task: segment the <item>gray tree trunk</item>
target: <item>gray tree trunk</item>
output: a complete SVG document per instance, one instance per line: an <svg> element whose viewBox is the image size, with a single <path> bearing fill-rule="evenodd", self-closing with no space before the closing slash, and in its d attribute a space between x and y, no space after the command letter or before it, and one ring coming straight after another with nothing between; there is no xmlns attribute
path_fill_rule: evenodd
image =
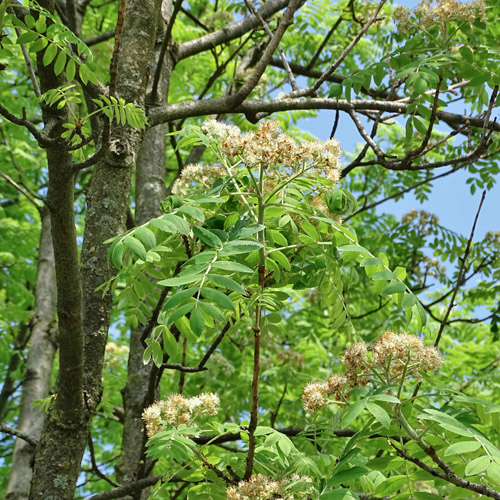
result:
<svg viewBox="0 0 500 500"><path fill-rule="evenodd" d="M57 326L55 321L56 305L56 285L54 255L52 241L50 215L47 209L43 207L41 211L41 229L35 297L35 311L30 323L31 332L28 357L25 369L17 429L35 439L39 439L45 415L41 410L33 406L34 400L46 398L49 392L53 362L56 349ZM28 499L32 472L32 463L34 451L34 447L23 439L17 438L14 448L11 471L7 488L6 500L24 500Z"/></svg>
<svg viewBox="0 0 500 500"><path fill-rule="evenodd" d="M120 462L116 469L118 482L123 484L147 477L149 461L144 458L146 439L142 417L143 410L157 399L156 370L152 362L147 365L143 364L144 347L142 342L143 328L131 329L130 348L126 386L123 392L124 410L124 421L122 437L122 450ZM138 154L136 166L136 208L135 217L137 226L143 224L152 218L160 215L159 205L166 195L166 124L151 127L146 133ZM168 55L165 59L158 90L161 101L166 98L168 90L168 81L172 67ZM162 8L163 15L167 22L171 11L171 1L164 0ZM156 54L157 60L165 30L159 30L158 43ZM125 497L139 499L148 497L148 490L139 491L132 497ZM153 77L157 67L153 67L151 72Z"/></svg>
<svg viewBox="0 0 500 500"><path fill-rule="evenodd" d="M57 275L60 359L56 398L50 408L37 450L30 496L30 500L69 500L73 498L82 458L87 442L91 418L101 397L103 360L112 303L111 294L102 297L102 292L95 290L112 276L106 255L109 245L103 242L124 230L135 159L143 134L130 126L119 126L113 123L110 131L111 149L95 166L87 201L88 206L81 261L81 282L74 226L73 199L73 175L70 155L59 148L47 149L49 172L49 199L53 225L53 236ZM126 5L120 51L117 60L116 96L144 107L147 83L148 67L152 58L155 36L154 28L161 4L161 0L129 0ZM38 66L43 91L60 85L49 72L53 68ZM62 123L69 120L52 109L45 109L44 122L55 121L54 133L59 134ZM47 8L53 7L53 2L43 2Z"/></svg>

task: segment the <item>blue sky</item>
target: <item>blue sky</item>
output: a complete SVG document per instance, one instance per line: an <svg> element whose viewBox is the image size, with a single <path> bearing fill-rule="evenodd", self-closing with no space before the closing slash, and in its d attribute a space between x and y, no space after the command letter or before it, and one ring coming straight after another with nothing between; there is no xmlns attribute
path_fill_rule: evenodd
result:
<svg viewBox="0 0 500 500"><path fill-rule="evenodd" d="M434 184L428 200L421 204L409 192L404 199L397 202L390 201L380 206L381 210L400 216L413 208L421 209L437 214L442 225L461 234L469 235L480 200L481 192L477 191L472 195L466 181L469 176L466 172L457 172L456 174L437 180ZM487 193L475 233L475 240L483 237L486 232L500 230L500 187L498 183L492 190ZM322 111L317 118L301 121L300 126L312 133L322 140L327 139L331 131L334 114L330 111ZM356 143L361 142L361 138L348 116L342 113L336 137L340 142L343 150L348 152L353 150ZM399 0L394 3L412 8L418 6L419 0ZM448 167L438 170L444 172ZM464 112L461 108L458 112Z"/></svg>

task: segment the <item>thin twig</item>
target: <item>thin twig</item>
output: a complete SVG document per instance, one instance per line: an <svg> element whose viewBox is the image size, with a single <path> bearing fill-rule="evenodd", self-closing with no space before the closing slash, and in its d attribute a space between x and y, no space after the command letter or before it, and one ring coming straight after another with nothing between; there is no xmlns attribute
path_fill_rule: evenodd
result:
<svg viewBox="0 0 500 500"><path fill-rule="evenodd" d="M142 490L146 488L154 485L162 479L163 475L158 475L145 478L107 491L103 493L97 494L87 498L84 500L110 500L123 497L131 493ZM172 478L170 481L173 482Z"/></svg>
<svg viewBox="0 0 500 500"><path fill-rule="evenodd" d="M210 33L210 28L204 23L195 16L189 11L183 7L181 5L180 11L190 19L196 24L206 31Z"/></svg>
<svg viewBox="0 0 500 500"><path fill-rule="evenodd" d="M285 397L287 389L287 383L285 382L282 393L275 410L272 410L271 413L270 423L272 428L274 429L275 427L276 420Z"/></svg>
<svg viewBox="0 0 500 500"><path fill-rule="evenodd" d="M230 319L224 326L220 333L216 339L207 351L202 359L198 365L199 370L203 369L213 353L216 349L233 323Z"/></svg>
<svg viewBox="0 0 500 500"><path fill-rule="evenodd" d="M92 438L90 431L89 430L88 442L88 446L90 454L91 461L92 467L92 471L100 478L104 480L114 487L118 487L122 485L117 483L104 474L99 468L96 461L95 456L94 448Z"/></svg>
<svg viewBox="0 0 500 500"><path fill-rule="evenodd" d="M0 104L0 114L8 120L14 124L24 126L34 136L38 143L40 147L44 148L48 147L55 146L60 143L60 139L50 138L45 134L37 129L35 125L26 118L25 114L26 114L23 108L23 118L19 118L13 114L8 111L4 106Z"/></svg>
<svg viewBox="0 0 500 500"><path fill-rule="evenodd" d="M86 40L83 42L89 47L95 45L104 41L106 41L114 37L115 35L115 31L113 28L113 30L97 35Z"/></svg>
<svg viewBox="0 0 500 500"><path fill-rule="evenodd" d="M187 339L185 338L183 339L182 348L182 352L181 367L183 367L179 369L180 373L179 382L178 392L179 394L183 394L183 388L184 390L186 368L189 368L185 366L186 362L187 352Z"/></svg>
<svg viewBox="0 0 500 500"><path fill-rule="evenodd" d="M282 60L290 82L293 91L297 91L298 89L297 83L284 52L280 45L277 46L278 50ZM251 0L245 0L245 2L250 11L254 14L261 24L265 32L271 37L273 37L273 34L269 27L267 23L262 17L258 11L253 4Z"/></svg>
<svg viewBox="0 0 500 500"><path fill-rule="evenodd" d="M378 201L368 205L364 206L355 212L351 215L345 218L346 221L362 212L373 208L394 198L398 197L415 189L422 185L429 183L438 179L449 175L457 171L457 168L453 168L448 171L421 181L403 190L386 197Z"/></svg>
<svg viewBox="0 0 500 500"><path fill-rule="evenodd" d="M151 93L151 98L152 102L156 102L157 98L159 84L166 52L171 40L171 36L174 23L178 13L181 7L183 0L177 0L175 3L172 14L167 26L162 44L159 55L158 62L156 66Z"/></svg>
<svg viewBox="0 0 500 500"><path fill-rule="evenodd" d="M343 20L344 20L342 16L337 19L335 23L326 35L323 40L319 47L305 68L307 71L313 68L315 63L319 57L322 51L328 42L331 37Z"/></svg>
<svg viewBox="0 0 500 500"><path fill-rule="evenodd" d="M332 75L368 30L373 23L378 20L378 14L386 2L386 0L381 0L371 17L356 36L352 42L347 46L332 66L325 72L322 75L312 87L300 91L293 96L310 96L315 95L320 86Z"/></svg>
<svg viewBox="0 0 500 500"><path fill-rule="evenodd" d="M31 60L30 56L26 47L25 44L21 44L21 48L23 55L30 77L36 97L39 98L41 97L41 92ZM16 31L18 38L21 34L21 30L18 28L16 28Z"/></svg>
<svg viewBox="0 0 500 500"><path fill-rule="evenodd" d="M167 369L176 370L182 373L195 373L208 370L206 369L208 368L200 367L189 367L182 364L175 363L173 364L163 363L161 368ZM179 393L181 393L181 391L182 387L179 387Z"/></svg>
<svg viewBox="0 0 500 500"><path fill-rule="evenodd" d="M9 426L4 424L0 424L0 432L14 436L24 440L34 447L36 447L38 443L37 439L36 439L29 435Z"/></svg>
<svg viewBox="0 0 500 500"><path fill-rule="evenodd" d="M110 67L109 95L115 97L116 90L116 86L118 75L118 61L120 52L121 38L123 30L124 21L126 5L126 0L120 0L118 13L118 17L115 30L115 43L111 60Z"/></svg>
<svg viewBox="0 0 500 500"><path fill-rule="evenodd" d="M22 194L39 210L41 209L41 205L32 196L29 192L22 187L13 179L7 174L0 170L0 176L2 177L14 187Z"/></svg>
<svg viewBox="0 0 500 500"><path fill-rule="evenodd" d="M256 65L254 70L246 82L236 94L227 97L230 104L235 107L243 103L248 96L258 83L269 63L275 50L277 49L282 38L292 22L294 14L304 0L291 0L278 25L271 39L262 56Z"/></svg>
<svg viewBox="0 0 500 500"><path fill-rule="evenodd" d="M388 439L390 446L395 449L396 453L401 457L410 462L416 465L433 476L444 480L459 487L487 496L496 500L500 500L500 493L486 486L469 481L459 477L453 471L447 464L438 457L433 447L429 447L425 450L432 460L435 461L444 472L442 472L429 466L419 459L411 456Z"/></svg>
<svg viewBox="0 0 500 500"><path fill-rule="evenodd" d="M471 231L463 256L459 258L461 263L454 289L448 308L442 321L435 340L434 345L437 348L440 342L445 326L447 325L448 319L455 304L455 299L459 290L463 283L466 269L466 263L471 247L473 238L477 223L486 195L486 190L484 190L482 194L480 202L475 217Z"/></svg>

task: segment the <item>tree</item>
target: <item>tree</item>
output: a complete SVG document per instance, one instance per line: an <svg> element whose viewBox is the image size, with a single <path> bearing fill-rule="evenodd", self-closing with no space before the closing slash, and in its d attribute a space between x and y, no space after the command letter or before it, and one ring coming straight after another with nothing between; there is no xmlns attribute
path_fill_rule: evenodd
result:
<svg viewBox="0 0 500 500"><path fill-rule="evenodd" d="M437 178L468 171L471 189L492 189L498 169L498 125L493 117L499 96L497 4L493 1L423 3L414 11L380 2L271 0L260 6L241 2L121 1L116 4L51 0L21 4L13 0L0 4L2 74L2 209L6 222L2 227L3 386L0 401L6 465L13 471L2 475L7 499L146 498L152 485L160 498L253 498L261 490L269 497L338 498L472 498L477 494L500 499L500 470L498 392L498 233L473 240L482 201L469 236L446 231L434 215L415 210L399 221L375 207L413 191L423 201ZM322 109L333 111L331 140L321 143L294 126ZM335 138L342 115L353 121L362 144L343 160ZM443 262L457 263L455 273L444 273Z"/></svg>

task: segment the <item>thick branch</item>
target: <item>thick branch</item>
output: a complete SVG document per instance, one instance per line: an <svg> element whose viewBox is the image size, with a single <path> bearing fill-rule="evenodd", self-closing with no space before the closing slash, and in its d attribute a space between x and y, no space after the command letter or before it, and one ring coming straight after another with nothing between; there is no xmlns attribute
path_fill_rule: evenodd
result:
<svg viewBox="0 0 500 500"><path fill-rule="evenodd" d="M19 431L7 425L1 424L0 425L0 432L14 436L15 436L27 442L33 446L36 447L38 441L29 435Z"/></svg>
<svg viewBox="0 0 500 500"><path fill-rule="evenodd" d="M112 30L107 32L97 35L86 40L83 42L89 47L100 43L104 41L106 41L114 37L115 35L115 30Z"/></svg>
<svg viewBox="0 0 500 500"><path fill-rule="evenodd" d="M109 500L123 497L129 494L146 488L155 484L162 479L162 475L158 475L142 479L126 485L118 487L100 494L97 494L87 498L84 500Z"/></svg>
<svg viewBox="0 0 500 500"><path fill-rule="evenodd" d="M486 486L466 480L456 475L449 466L442 461L437 455L434 449L430 447L426 450L427 454L435 461L444 472L442 472L429 466L419 459L411 456L403 450L390 441L389 440L390 445L394 448L398 455L410 462L413 463L433 476L444 480L459 487L487 496L496 500L500 500L500 493Z"/></svg>
<svg viewBox="0 0 500 500"><path fill-rule="evenodd" d="M181 103L177 103L157 108L151 111L149 118L150 124L152 126L162 123L184 118L214 114L233 113L243 113L252 121L257 121L265 115L283 111L298 110L337 110L347 112L351 110L358 111L377 111L404 114L411 103L403 103L369 100L354 100L350 101L332 98L316 98L304 99L300 98L286 99L253 99L240 104L236 109L232 108L230 100L226 97L203 100L189 101ZM482 118L447 112L438 110L436 114L438 118L450 124L461 125L484 128L500 133L500 124L492 120L486 121Z"/></svg>
<svg viewBox="0 0 500 500"><path fill-rule="evenodd" d="M259 20L253 15L249 16L238 22L197 39L182 43L179 48L177 60L181 60L200 53L240 37L250 31L260 26ZM258 10L263 19L267 19L286 7L290 2L290 0L271 0L265 3L263 7Z"/></svg>
<svg viewBox="0 0 500 500"><path fill-rule="evenodd" d="M47 137L44 133L39 131L33 123L29 121L26 117L20 118L9 112L5 107L0 104L0 114L5 118L16 125L20 125L26 128L34 137L37 141L40 147L44 148L56 145L60 142L58 139L52 138ZM23 112L24 115L24 109Z"/></svg>

